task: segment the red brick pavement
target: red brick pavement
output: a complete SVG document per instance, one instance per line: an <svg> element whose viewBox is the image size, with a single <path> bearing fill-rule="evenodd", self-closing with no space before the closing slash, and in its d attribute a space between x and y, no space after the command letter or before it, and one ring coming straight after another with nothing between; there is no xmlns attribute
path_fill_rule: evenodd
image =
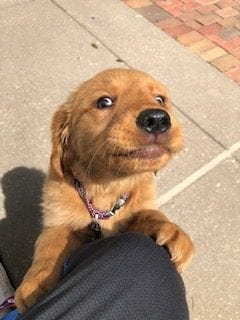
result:
<svg viewBox="0 0 240 320"><path fill-rule="evenodd" d="M197 54L213 66L235 81L240 85L240 0L148 0L121 0L157 26L173 37L183 45L190 48L193 52Z"/></svg>

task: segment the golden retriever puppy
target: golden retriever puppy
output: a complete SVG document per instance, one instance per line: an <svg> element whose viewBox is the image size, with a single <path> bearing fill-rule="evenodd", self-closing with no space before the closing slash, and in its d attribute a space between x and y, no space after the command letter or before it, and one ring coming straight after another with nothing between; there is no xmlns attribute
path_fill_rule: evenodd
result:
<svg viewBox="0 0 240 320"><path fill-rule="evenodd" d="M84 243L96 238L107 237L122 232L139 232L153 238L158 244L167 246L178 271L182 270L193 255L193 245L188 235L157 210L154 177L156 172L167 163L173 154L181 148L182 142L181 129L173 114L166 88L150 76L138 70L112 69L101 72L82 84L56 112L52 122L52 150L49 174L43 193L43 229L36 243L33 263L16 292L15 299L19 311L24 312L55 285L59 279L65 258Z"/></svg>

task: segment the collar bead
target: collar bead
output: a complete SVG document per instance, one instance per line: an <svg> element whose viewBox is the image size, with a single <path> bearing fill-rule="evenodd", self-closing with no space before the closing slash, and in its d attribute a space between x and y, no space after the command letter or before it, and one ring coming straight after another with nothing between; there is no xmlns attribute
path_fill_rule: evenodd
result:
<svg viewBox="0 0 240 320"><path fill-rule="evenodd" d="M75 179L75 185L78 192L80 196L84 202L91 216L94 220L98 220L100 219L104 220L108 219L114 215L115 215L116 211L120 209L126 203L129 196L128 193L124 194L110 210L106 211L102 211L97 209L88 197L85 190L84 186L79 180Z"/></svg>

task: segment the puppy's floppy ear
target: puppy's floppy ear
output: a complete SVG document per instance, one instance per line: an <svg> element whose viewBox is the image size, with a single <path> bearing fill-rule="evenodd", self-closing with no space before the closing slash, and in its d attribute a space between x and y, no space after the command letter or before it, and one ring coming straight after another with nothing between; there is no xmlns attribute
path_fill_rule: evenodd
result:
<svg viewBox="0 0 240 320"><path fill-rule="evenodd" d="M64 168L66 165L66 160L68 151L69 137L69 133L70 127L69 129L70 121L71 109L70 105L66 104L61 106L59 110L53 116L51 129L52 133L52 151L50 163L50 168L53 174L59 178L63 178L64 174Z"/></svg>

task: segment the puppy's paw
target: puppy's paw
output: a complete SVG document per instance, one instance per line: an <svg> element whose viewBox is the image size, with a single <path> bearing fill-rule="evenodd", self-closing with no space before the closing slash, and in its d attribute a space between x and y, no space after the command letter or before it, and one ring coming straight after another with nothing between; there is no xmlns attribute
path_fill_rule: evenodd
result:
<svg viewBox="0 0 240 320"><path fill-rule="evenodd" d="M36 303L39 298L47 294L57 281L58 280L50 276L49 272L42 270L38 272L36 269L33 273L30 269L20 286L18 288L15 293L15 298L14 296L15 303L19 311L22 313L26 312L30 307Z"/></svg>
<svg viewBox="0 0 240 320"><path fill-rule="evenodd" d="M194 246L189 236L179 227L175 224L170 222L164 222L161 227L158 233L156 242L160 245L166 245L171 255L171 259L176 266L178 272L182 272L189 263L194 253Z"/></svg>

